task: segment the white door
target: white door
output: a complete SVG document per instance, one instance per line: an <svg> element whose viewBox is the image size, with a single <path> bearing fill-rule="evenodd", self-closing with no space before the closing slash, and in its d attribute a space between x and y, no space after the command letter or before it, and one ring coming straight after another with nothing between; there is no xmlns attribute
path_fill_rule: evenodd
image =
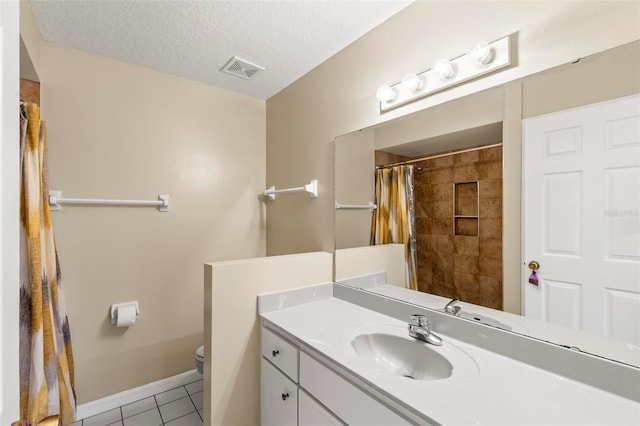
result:
<svg viewBox="0 0 640 426"><path fill-rule="evenodd" d="M523 237L524 241L523 290L523 309L526 316L640 344L640 96L636 95L524 120L523 125ZM526 265L531 261L537 261L540 267L537 273L539 286L528 283L530 271Z"/></svg>
<svg viewBox="0 0 640 426"><path fill-rule="evenodd" d="M19 220L19 100L19 1L0 1L0 177L0 348L0 425L9 425L19 418L18 360L19 246L18 240Z"/></svg>

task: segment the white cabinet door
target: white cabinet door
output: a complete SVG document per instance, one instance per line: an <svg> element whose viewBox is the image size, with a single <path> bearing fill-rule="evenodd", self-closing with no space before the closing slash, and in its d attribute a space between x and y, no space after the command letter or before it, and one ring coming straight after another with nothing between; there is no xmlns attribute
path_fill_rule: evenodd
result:
<svg viewBox="0 0 640 426"><path fill-rule="evenodd" d="M262 357L261 362L261 426L293 426L297 425L298 409L298 387L281 372Z"/></svg>
<svg viewBox="0 0 640 426"><path fill-rule="evenodd" d="M523 221L524 252L523 307L526 316L621 339L632 344L640 344L640 98L636 95L524 120ZM534 260L539 262L538 286L529 283L527 264Z"/></svg>
<svg viewBox="0 0 640 426"><path fill-rule="evenodd" d="M300 353L300 386L303 388L346 423L355 426L392 426L409 425L410 423L372 397L362 391L357 387L309 356L305 353Z"/></svg>
<svg viewBox="0 0 640 426"><path fill-rule="evenodd" d="M340 420L311 397L303 389L299 389L299 426L324 426L345 425Z"/></svg>

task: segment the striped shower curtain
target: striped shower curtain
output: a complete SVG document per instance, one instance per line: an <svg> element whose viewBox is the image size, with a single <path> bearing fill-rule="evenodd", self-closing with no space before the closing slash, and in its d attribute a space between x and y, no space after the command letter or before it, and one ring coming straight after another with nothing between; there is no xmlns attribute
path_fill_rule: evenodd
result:
<svg viewBox="0 0 640 426"><path fill-rule="evenodd" d="M21 105L21 181L20 208L21 230L20 307L20 405L22 425L35 425L48 416L59 415L61 425L73 424L75 414L75 405L73 360L68 321L65 308L60 271L52 228L50 208L48 202L47 163L47 143L45 123L41 121L39 108L35 103Z"/></svg>
<svg viewBox="0 0 640 426"><path fill-rule="evenodd" d="M408 288L417 290L415 226L413 183L413 165L400 165L392 167L376 169L375 194L377 208L373 213L370 245L397 243L405 244L405 281Z"/></svg>

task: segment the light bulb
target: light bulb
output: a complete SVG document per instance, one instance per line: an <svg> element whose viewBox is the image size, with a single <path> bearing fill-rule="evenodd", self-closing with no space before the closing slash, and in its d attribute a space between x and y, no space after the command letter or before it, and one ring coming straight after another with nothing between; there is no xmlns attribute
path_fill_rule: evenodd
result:
<svg viewBox="0 0 640 426"><path fill-rule="evenodd" d="M396 93L394 89L387 85L383 85L377 88L376 95L377 99L381 102L391 102L396 97Z"/></svg>
<svg viewBox="0 0 640 426"><path fill-rule="evenodd" d="M406 76L405 76L403 80L402 81L403 85L413 92L417 92L418 91L424 87L424 82L415 74L410 74Z"/></svg>
<svg viewBox="0 0 640 426"><path fill-rule="evenodd" d="M453 67L452 63L447 59L441 59L435 62L433 67L442 79L449 79L453 77L455 73Z"/></svg>
<svg viewBox="0 0 640 426"><path fill-rule="evenodd" d="M493 58L492 52L491 48L487 42L483 41L477 42L469 53L479 64L485 65L491 62Z"/></svg>

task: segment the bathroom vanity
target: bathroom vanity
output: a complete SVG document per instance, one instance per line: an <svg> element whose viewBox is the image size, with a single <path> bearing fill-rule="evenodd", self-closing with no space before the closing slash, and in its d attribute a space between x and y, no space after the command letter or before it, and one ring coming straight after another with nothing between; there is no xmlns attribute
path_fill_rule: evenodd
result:
<svg viewBox="0 0 640 426"><path fill-rule="evenodd" d="M335 283L258 296L258 307L261 323L261 425L359 425L538 424L640 424L640 376L638 369L468 321L383 296ZM409 337L407 326L413 313L425 315L431 320L432 331L443 339L442 346L431 345Z"/></svg>
<svg viewBox="0 0 640 426"><path fill-rule="evenodd" d="M262 413L261 425L340 425L344 422L351 424L409 424L405 420L382 403L361 390L348 380L348 374L336 365L325 363L311 351L302 350L265 326L261 329L262 345L261 376ZM339 413L342 421L332 413Z"/></svg>

